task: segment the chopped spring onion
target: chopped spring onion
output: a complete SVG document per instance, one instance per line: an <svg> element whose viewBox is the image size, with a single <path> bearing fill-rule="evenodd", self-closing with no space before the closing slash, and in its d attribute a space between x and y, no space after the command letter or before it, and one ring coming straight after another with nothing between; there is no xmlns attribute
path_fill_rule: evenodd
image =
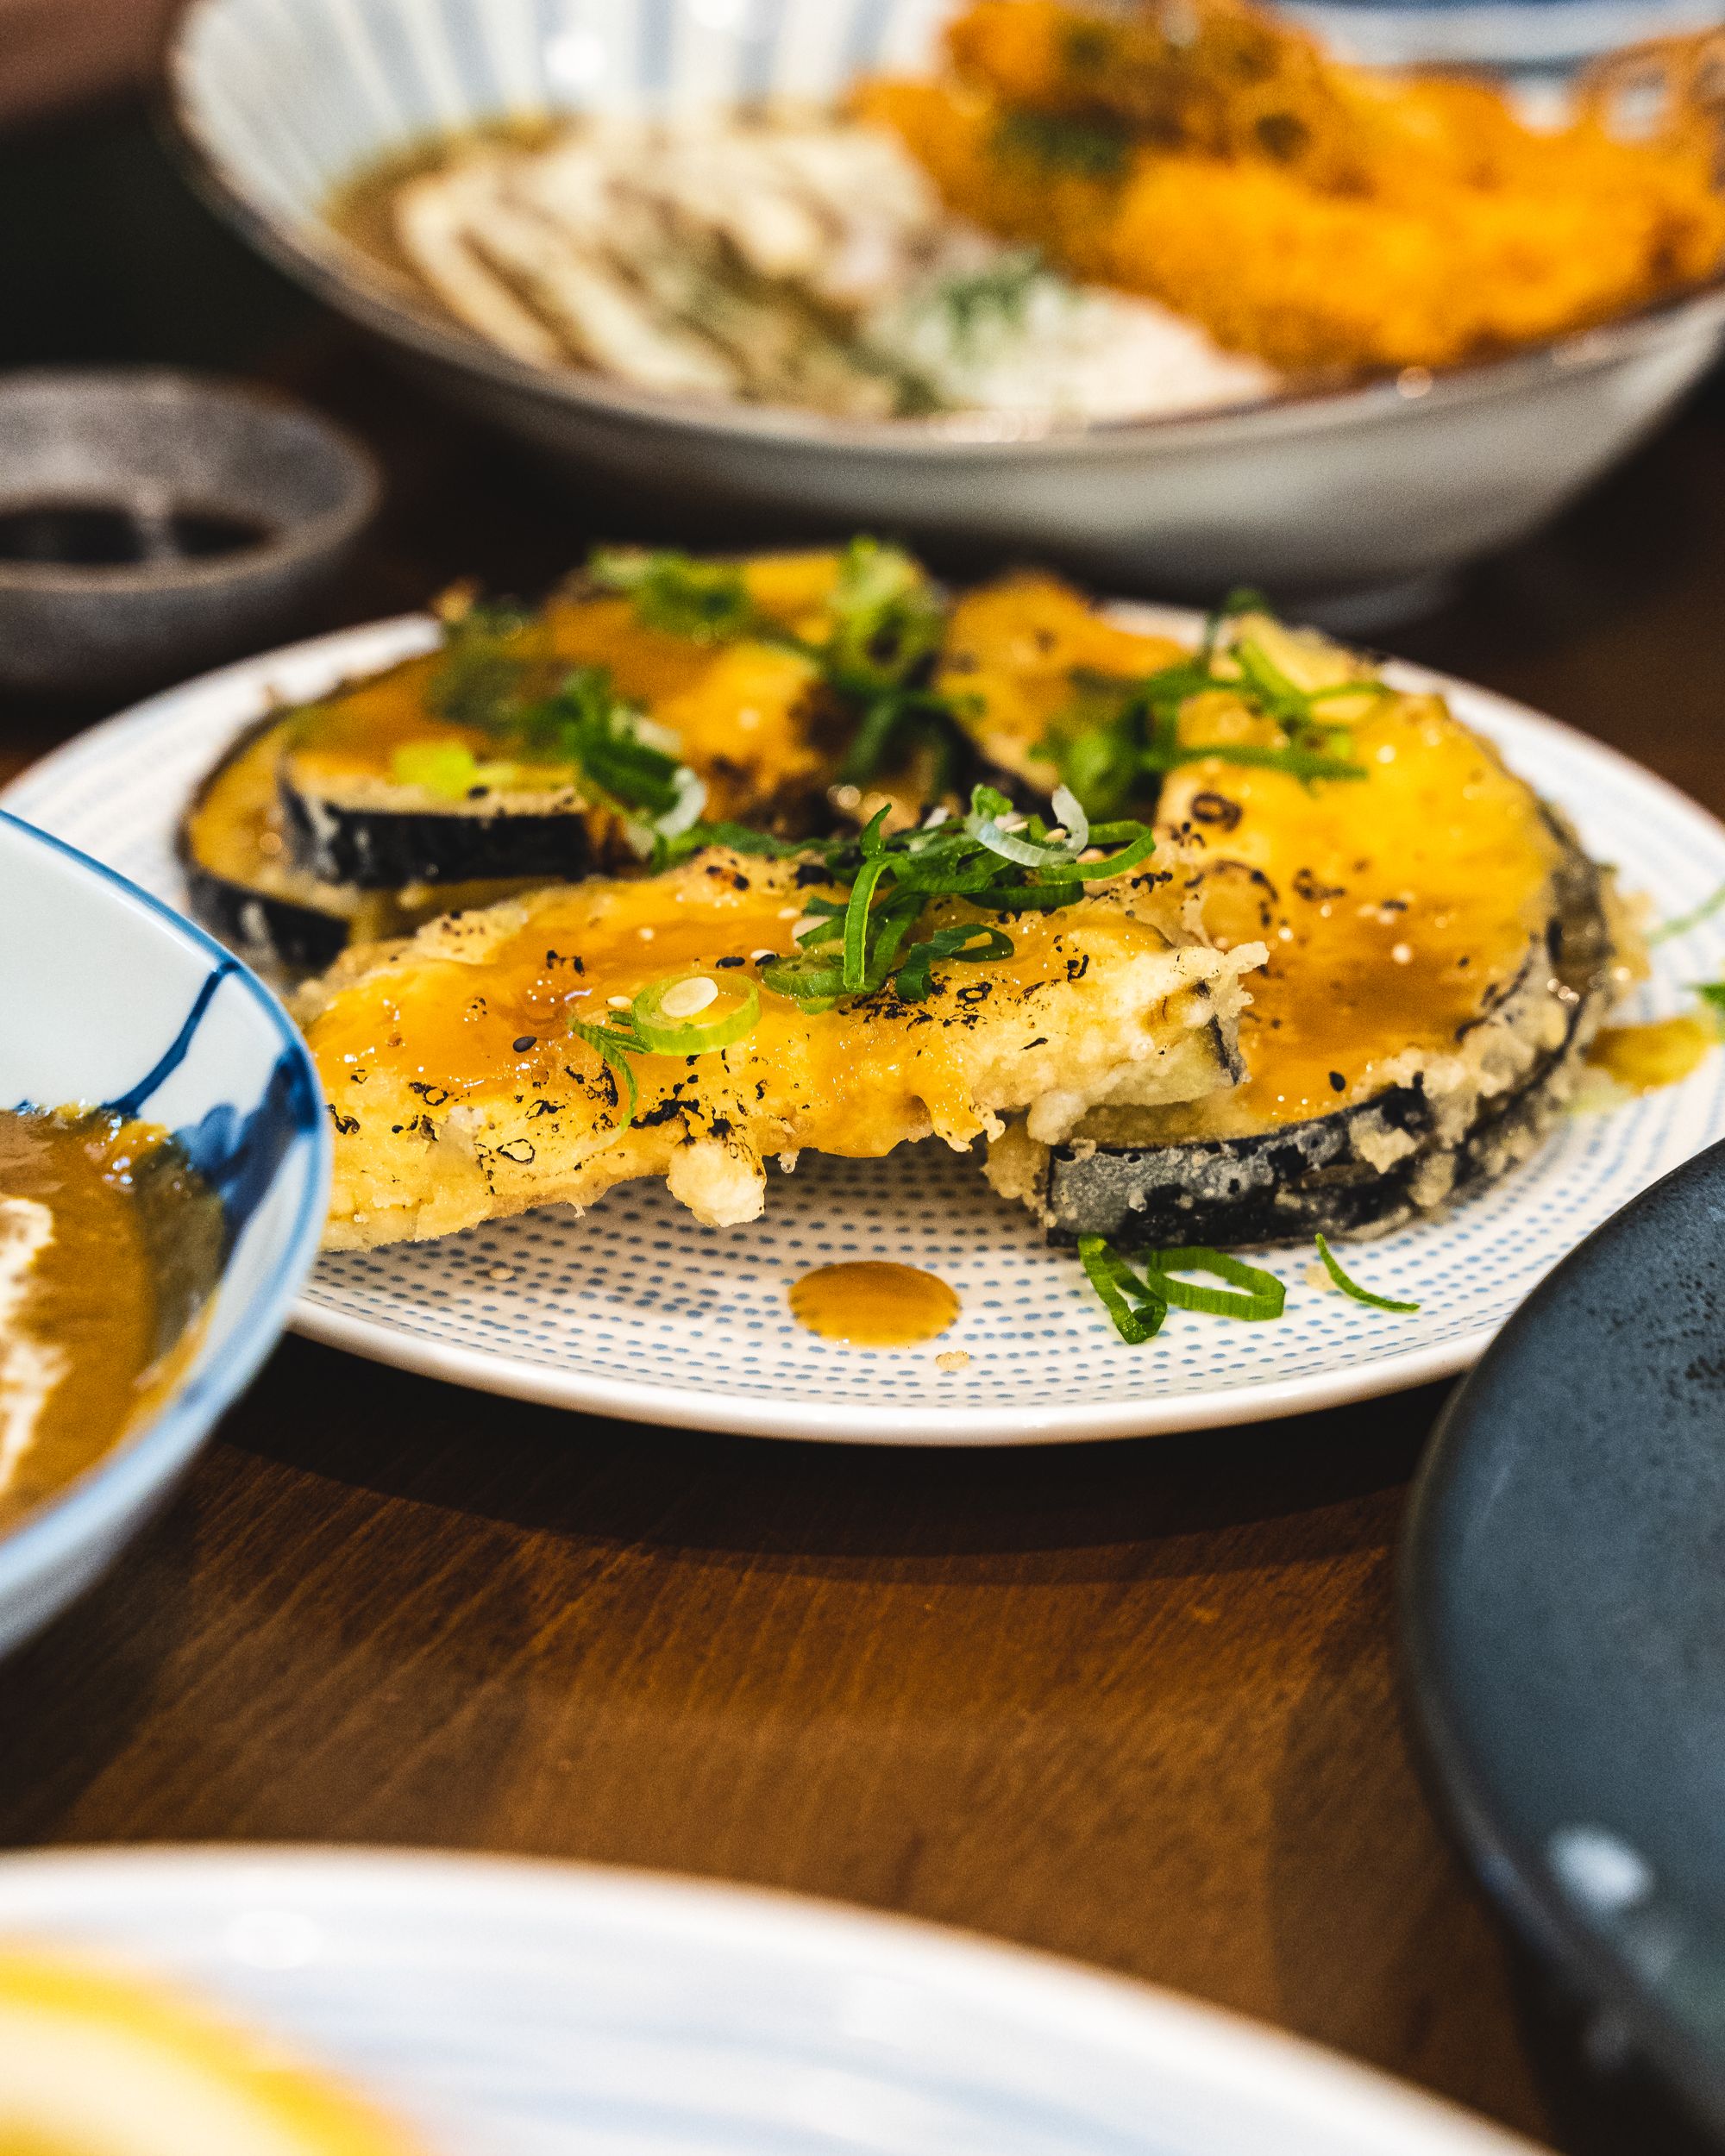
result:
<svg viewBox="0 0 1725 2156"><path fill-rule="evenodd" d="M1168 1305L1150 1293L1103 1237L1081 1236L1076 1247L1087 1276L1113 1321L1120 1338L1129 1344L1141 1344L1156 1335L1166 1316Z"/></svg>
<svg viewBox="0 0 1725 2156"><path fill-rule="evenodd" d="M633 1120L638 1103L638 1089L631 1059L639 1054L699 1055L725 1048L753 1030L760 1013L759 989L753 981L720 983L700 973L672 976L638 993L627 1010L608 1023L591 1024L570 1018L570 1031L594 1050L621 1081L624 1113L612 1133L618 1137ZM703 1023L692 1017L694 1012L709 1008L723 996L726 1010ZM694 983L711 985L713 993L698 1003L693 1000Z"/></svg>
<svg viewBox="0 0 1725 2156"><path fill-rule="evenodd" d="M391 762L392 777L399 784L417 787L444 799L455 799L464 797L479 780L480 764L472 749L457 743L411 743L395 749Z"/></svg>
<svg viewBox="0 0 1725 2156"><path fill-rule="evenodd" d="M758 1023L761 1007L759 987L751 980L722 981L703 973L679 975L650 985L636 994L629 1013L640 1050L651 1053L674 1056L700 1055L725 1048L749 1035Z"/></svg>
<svg viewBox="0 0 1725 2156"><path fill-rule="evenodd" d="M1647 934L1646 941L1650 945L1654 945L1688 932L1711 918L1725 906L1725 885L1722 885L1697 906L1684 913L1663 922Z"/></svg>
<svg viewBox="0 0 1725 2156"><path fill-rule="evenodd" d="M1145 1252L1143 1261L1148 1282L1157 1295L1175 1307L1249 1321L1274 1320L1283 1316L1285 1302L1285 1285L1275 1275L1208 1246L1189 1246ZM1186 1271L1208 1272L1226 1282L1239 1293L1195 1286L1174 1276Z"/></svg>
<svg viewBox="0 0 1725 2156"><path fill-rule="evenodd" d="M1086 1274L1123 1340L1138 1345L1158 1332L1170 1306L1248 1321L1273 1320L1283 1316L1286 1288L1276 1275L1208 1246L1190 1246L1145 1252L1141 1276L1103 1237L1081 1237L1077 1248ZM1207 1271L1231 1284L1227 1288L1208 1288L1178 1278L1178 1273Z"/></svg>
<svg viewBox="0 0 1725 2156"><path fill-rule="evenodd" d="M1695 991L1703 1005L1707 1017L1722 1038L1725 1040L1725 983L1695 983Z"/></svg>
<svg viewBox="0 0 1725 2156"><path fill-rule="evenodd" d="M1411 1314L1420 1311L1420 1303L1389 1299L1368 1291L1350 1278L1335 1258L1324 1236L1320 1232L1314 1238L1319 1256L1331 1280L1341 1292L1361 1304L1395 1313Z"/></svg>
<svg viewBox="0 0 1725 2156"><path fill-rule="evenodd" d="M630 1056L641 1050L644 1044L635 1037L631 1025L592 1025L570 1018L570 1031L599 1055L604 1062L621 1081L622 1092L619 1096L625 1110L614 1131L617 1136L632 1122L638 1102L638 1092Z"/></svg>

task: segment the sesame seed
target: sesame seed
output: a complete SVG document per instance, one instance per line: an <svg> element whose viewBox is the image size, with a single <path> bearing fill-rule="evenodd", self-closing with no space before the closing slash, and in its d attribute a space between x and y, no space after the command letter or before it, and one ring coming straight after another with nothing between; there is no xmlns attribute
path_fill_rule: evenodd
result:
<svg viewBox="0 0 1725 2156"><path fill-rule="evenodd" d="M718 993L717 983L706 976L697 975L676 983L662 996L659 1007L663 1015L674 1018L690 1018L716 1000Z"/></svg>
<svg viewBox="0 0 1725 2156"><path fill-rule="evenodd" d="M616 1010L628 1010L630 1006L631 1001L630 998L620 995L614 995L607 999L608 1007Z"/></svg>

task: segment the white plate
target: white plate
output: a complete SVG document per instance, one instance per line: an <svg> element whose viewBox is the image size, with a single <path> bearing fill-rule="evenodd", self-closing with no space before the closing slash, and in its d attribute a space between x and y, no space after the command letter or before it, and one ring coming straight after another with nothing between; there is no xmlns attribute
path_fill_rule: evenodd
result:
<svg viewBox="0 0 1725 2156"><path fill-rule="evenodd" d="M1134 1350L1120 1343L1070 1253L1045 1248L1026 1215L991 1194L975 1163L929 1142L872 1163L806 1156L794 1176L772 1175L765 1220L740 1231L704 1229L656 1183L622 1186L583 1218L549 1209L430 1244L323 1258L295 1315L302 1332L392 1364L500 1393L635 1420L769 1435L908 1444L1043 1442L1165 1432L1314 1410L1449 1376L1471 1364L1523 1295L1584 1235L1658 1176L1725 1133L1725 1056L1714 1056L1690 1081L1607 1116L1571 1119L1535 1160L1440 1223L1424 1223L1359 1250L1353 1268L1371 1288L1422 1304L1416 1317L1378 1313L1308 1284L1308 1250L1280 1250L1267 1261L1288 1285L1288 1314L1269 1326L1176 1312L1158 1340ZM432 625L412 617L346 632L245 663L166 694L81 736L15 782L4 804L170 898L183 899L171 835L191 787L234 733L279 697L304 699L430 642ZM1480 690L1401 667L1391 678L1445 689L1460 716L1499 743L1514 767L1571 813L1589 847L1667 917L1695 906L1725 882L1725 829L1641 768L1566 728ZM934 1270L961 1293L964 1312L951 1332L915 1350L859 1351L815 1338L790 1319L785 1288L812 1265L854 1257L899 1260ZM1686 984L1725 975L1725 913L1657 950L1658 979L1639 1000L1647 1013L1683 1007ZM1124 617L1195 637L1196 616L1133 608ZM944 1373L935 1358L958 1348L971 1360Z"/></svg>
<svg viewBox="0 0 1725 2156"><path fill-rule="evenodd" d="M164 1849L0 1859L0 1932L114 1952L183 1980L338 2070L417 2126L437 2156L1520 2156L1531 2145L1294 2040L1157 1991L925 1926L760 1892L580 1866L354 1851Z"/></svg>

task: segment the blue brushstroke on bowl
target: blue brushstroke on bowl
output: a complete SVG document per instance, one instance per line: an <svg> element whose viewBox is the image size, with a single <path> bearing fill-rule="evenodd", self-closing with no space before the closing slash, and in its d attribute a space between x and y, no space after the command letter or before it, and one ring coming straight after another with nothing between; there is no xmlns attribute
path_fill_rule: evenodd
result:
<svg viewBox="0 0 1725 2156"><path fill-rule="evenodd" d="M261 1203L292 1144L318 1125L318 1107L303 1057L286 1051L275 1062L257 1106L243 1115L233 1102L213 1105L196 1124L174 1130L172 1138L204 1182L221 1200L229 1250ZM242 970L231 958L211 969L172 1042L136 1085L104 1104L104 1112L129 1119L142 1115L150 1100L182 1064L223 981Z"/></svg>
<svg viewBox="0 0 1725 2156"><path fill-rule="evenodd" d="M231 1101L214 1105L195 1123L171 1132L173 1143L223 1206L227 1250L230 1250L266 1197L292 1145L317 1129L320 1112L303 1057L285 1050L274 1063L257 1106L243 1112ZM170 1045L135 1085L103 1104L99 1112L130 1119L143 1115L151 1099L181 1066L223 981L242 971L236 961L228 960L211 970ZM18 1103L18 1112L36 1112L42 1104Z"/></svg>

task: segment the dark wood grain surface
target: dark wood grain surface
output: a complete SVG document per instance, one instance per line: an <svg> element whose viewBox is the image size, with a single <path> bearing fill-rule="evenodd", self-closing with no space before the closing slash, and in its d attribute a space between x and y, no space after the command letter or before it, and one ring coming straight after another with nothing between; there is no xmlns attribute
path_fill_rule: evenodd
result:
<svg viewBox="0 0 1725 2156"><path fill-rule="evenodd" d="M0 1842L20 1846L183 1838L360 1840L552 1854L761 1882L974 1927L1176 1987L1314 2037L1574 2151L1675 2148L1681 2136L1637 2096L1601 2087L1501 1938L1421 1794L1400 1701L1390 1584L1405 1492L1441 1389L1244 1432L1035 1452L914 1454L719 1438L593 1421L457 1391L287 1341L166 1512L98 1591L0 1672ZM1725 395L1718 389L1549 534L1468 577L1441 611L1384 640L1523 698L1631 751L1716 809L1725 808ZM352 421L386 456L392 506L329 618L355 619L412 605L457 573L529 591L566 566L596 528L658 530L636 504L558 498L493 443L398 385L344 335L306 313L273 327L254 364ZM53 744L80 715L34 709L0 714L0 775Z"/></svg>

